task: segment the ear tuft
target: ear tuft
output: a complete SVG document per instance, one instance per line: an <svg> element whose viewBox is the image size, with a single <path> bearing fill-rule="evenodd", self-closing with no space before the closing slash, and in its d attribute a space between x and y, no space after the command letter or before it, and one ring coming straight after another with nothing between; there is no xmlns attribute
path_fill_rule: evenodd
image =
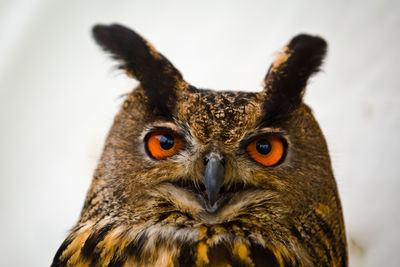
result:
<svg viewBox="0 0 400 267"><path fill-rule="evenodd" d="M162 55L155 50L152 45L134 31L118 24L114 24L109 26L101 25L96 25L92 30L94 38L101 47L106 51L110 52L114 58L120 61L120 68L125 69L129 75L140 81L142 88L146 91L151 109L163 114L167 114L170 110L169 106L173 106L176 91L183 79L179 71Z"/></svg>
<svg viewBox="0 0 400 267"><path fill-rule="evenodd" d="M319 70L325 56L327 48L327 44L325 40L317 36L313 36L301 34L294 37L278 56L275 61L271 66L265 78L266 108L267 116L275 116L286 115L300 105L308 79Z"/></svg>

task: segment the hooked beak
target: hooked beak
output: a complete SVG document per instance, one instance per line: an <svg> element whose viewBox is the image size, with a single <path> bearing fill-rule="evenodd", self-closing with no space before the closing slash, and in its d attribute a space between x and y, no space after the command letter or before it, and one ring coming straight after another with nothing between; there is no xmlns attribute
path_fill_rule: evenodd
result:
<svg viewBox="0 0 400 267"><path fill-rule="evenodd" d="M206 210L209 212L215 212L218 207L214 207L219 197L219 193L223 183L224 179L224 168L223 159L221 159L215 155L212 155L208 160L206 164L205 171L205 186L207 191L208 201L208 205L206 205Z"/></svg>

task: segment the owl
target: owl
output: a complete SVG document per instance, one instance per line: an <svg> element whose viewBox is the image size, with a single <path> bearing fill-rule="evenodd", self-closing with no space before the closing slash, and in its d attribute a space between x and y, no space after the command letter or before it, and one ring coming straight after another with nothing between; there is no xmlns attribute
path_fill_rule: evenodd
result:
<svg viewBox="0 0 400 267"><path fill-rule="evenodd" d="M115 58L128 76L138 80L141 84L128 94L112 126L86 198L80 218L56 253L51 266L347 266L347 247L341 205L325 139L311 110L302 100L309 77L318 71L326 54L327 44L322 38L303 34L294 37L275 58L264 79L262 92L217 91L197 88L184 80L180 72L160 53L154 47L135 32L123 26L115 25L98 25L93 28L93 35L98 44Z"/></svg>

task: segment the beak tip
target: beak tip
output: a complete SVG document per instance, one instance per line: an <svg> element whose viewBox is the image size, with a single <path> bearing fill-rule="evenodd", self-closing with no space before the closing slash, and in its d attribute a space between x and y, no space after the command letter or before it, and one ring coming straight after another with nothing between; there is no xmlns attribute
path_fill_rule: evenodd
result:
<svg viewBox="0 0 400 267"><path fill-rule="evenodd" d="M209 203L205 205L206 211L209 213L215 213L217 211L218 207L219 206L214 203L209 202Z"/></svg>
<svg viewBox="0 0 400 267"><path fill-rule="evenodd" d="M212 201L210 198L208 204L209 202L209 206L211 206L211 207L215 205L216 200L212 199Z"/></svg>

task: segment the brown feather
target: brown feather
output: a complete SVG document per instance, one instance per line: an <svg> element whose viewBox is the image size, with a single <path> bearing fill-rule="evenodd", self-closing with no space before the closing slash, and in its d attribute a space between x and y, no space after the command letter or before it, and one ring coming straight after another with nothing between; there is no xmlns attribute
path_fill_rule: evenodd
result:
<svg viewBox="0 0 400 267"><path fill-rule="evenodd" d="M274 63L266 80L268 91L254 93L201 90L187 84L169 62L133 31L117 25L95 27L95 35L98 42L124 63L123 67L141 81L141 85L128 95L110 131L79 220L56 254L52 266L347 266L347 248L341 206L325 139L310 109L300 99L309 76L318 69L326 48L325 42L320 38L303 35L292 40L287 49ZM217 152L224 160L223 194L227 199L213 212L207 211L200 193L204 189L205 155ZM279 136L285 143L285 153L278 165L264 166L254 160L246 153L245 146L257 137L267 135ZM181 137L185 145L179 153L166 159L157 160L149 156L144 143L149 132L165 129ZM272 119L271 114L277 115L280 120Z"/></svg>

